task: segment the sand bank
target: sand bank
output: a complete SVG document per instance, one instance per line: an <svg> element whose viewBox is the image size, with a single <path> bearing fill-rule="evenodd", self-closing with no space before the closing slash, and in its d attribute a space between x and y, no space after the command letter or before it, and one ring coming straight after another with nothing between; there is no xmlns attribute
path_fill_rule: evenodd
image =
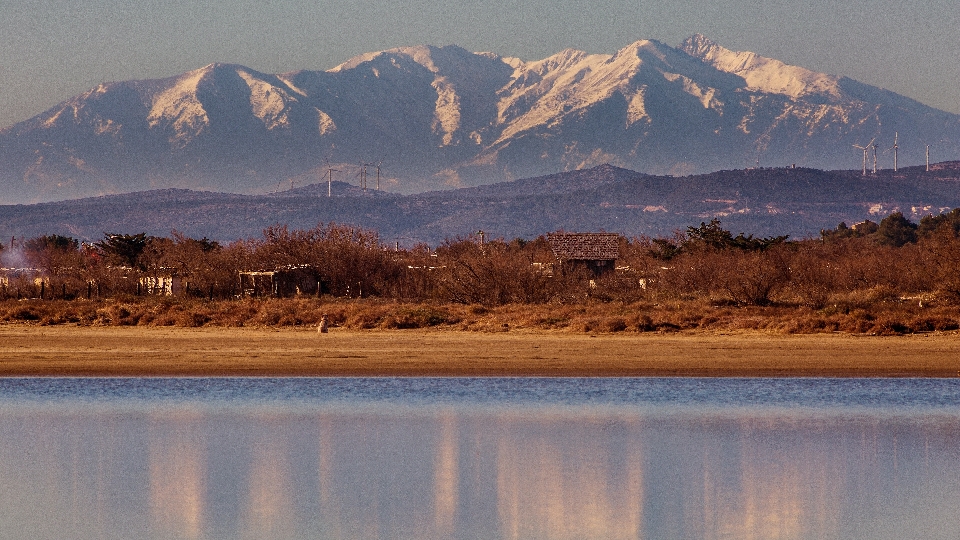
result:
<svg viewBox="0 0 960 540"><path fill-rule="evenodd" d="M892 337L838 335L700 334L624 334L596 335L538 332L481 333L448 331L352 331L335 329L326 334L294 329L91 327L0 325L0 376L732 376L905 376L960 377L960 335L934 334Z"/></svg>

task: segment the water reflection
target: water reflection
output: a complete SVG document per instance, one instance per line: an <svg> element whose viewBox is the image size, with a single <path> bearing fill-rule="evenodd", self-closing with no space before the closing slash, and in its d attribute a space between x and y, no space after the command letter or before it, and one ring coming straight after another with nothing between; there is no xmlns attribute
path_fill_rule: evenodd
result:
<svg viewBox="0 0 960 540"><path fill-rule="evenodd" d="M186 539L199 539L204 528L207 471L205 458L207 451L205 442L202 417L196 413L184 412L175 412L163 418L151 418L149 426L148 460L150 512L154 529L167 536Z"/></svg>
<svg viewBox="0 0 960 540"><path fill-rule="evenodd" d="M817 414L726 410L676 413L622 409L415 407L399 412L393 407L206 407L165 405L157 408L15 407L0 414L0 538L150 538L154 539L287 538L387 539L402 538L576 539L677 538L808 539L819 538L960 538L958 451L960 415L939 412L898 415L863 413Z"/></svg>
<svg viewBox="0 0 960 540"><path fill-rule="evenodd" d="M587 419L580 421L565 419L550 419L537 425L518 418L504 420L496 442L496 465L498 514L503 538L606 538L610 539L637 538L641 530L643 460L640 446L622 437L631 426L609 419Z"/></svg>

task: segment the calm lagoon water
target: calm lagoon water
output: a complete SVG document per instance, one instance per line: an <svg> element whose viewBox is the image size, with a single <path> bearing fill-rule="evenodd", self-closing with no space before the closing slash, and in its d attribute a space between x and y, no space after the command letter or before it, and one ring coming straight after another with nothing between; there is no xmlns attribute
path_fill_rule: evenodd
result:
<svg viewBox="0 0 960 540"><path fill-rule="evenodd" d="M0 379L0 539L461 539L851 539L960 539L960 379L681 379L257 378L45 379Z"/></svg>

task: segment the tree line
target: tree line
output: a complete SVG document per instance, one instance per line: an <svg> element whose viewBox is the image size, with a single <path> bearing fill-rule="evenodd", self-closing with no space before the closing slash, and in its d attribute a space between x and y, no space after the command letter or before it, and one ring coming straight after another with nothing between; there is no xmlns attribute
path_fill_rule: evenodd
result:
<svg viewBox="0 0 960 540"><path fill-rule="evenodd" d="M742 233L735 235L715 219L662 238L620 237L617 270L594 276L587 268L556 260L547 238L482 241L474 236L450 239L435 247L420 245L403 249L384 243L374 231L338 224L319 225L311 230L292 230L284 226L268 227L260 238L222 244L206 238L194 239L175 231L165 238L140 234L106 234L99 242L87 243L62 235L46 235L0 246L0 258L5 268L0 285L0 298L74 299L143 294L144 277L176 276L184 285L180 294L213 299L241 297L240 272L308 268L320 285L315 294L337 297L371 297L408 302L439 302L488 305L595 302L661 302L702 299L721 305L801 305L820 308L852 294L881 301L928 300L960 305L960 209L912 222L897 211L876 223L868 221L852 226L842 223L811 238L757 237Z"/></svg>

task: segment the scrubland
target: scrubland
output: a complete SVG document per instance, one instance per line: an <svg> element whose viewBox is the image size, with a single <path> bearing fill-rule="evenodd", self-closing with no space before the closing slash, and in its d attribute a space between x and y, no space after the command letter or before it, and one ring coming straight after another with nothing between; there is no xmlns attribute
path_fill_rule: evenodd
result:
<svg viewBox="0 0 960 540"><path fill-rule="evenodd" d="M912 223L899 214L849 227L844 223L813 238L735 236L716 220L680 231L670 238L621 238L617 271L595 276L587 266L555 259L545 239L481 242L476 238L457 238L434 248L422 245L402 250L383 243L370 231L330 223L309 231L291 231L282 226L265 230L263 238L222 245L207 239L189 239L175 232L169 238L113 234L92 245L57 235L19 241L0 252L6 263L14 255L34 274L7 277L0 289L0 322L36 325L187 327L313 328L326 316L331 327L352 330L436 329L492 333L521 331L608 334L759 332L777 334L841 333L887 335L957 332L960 327L960 209ZM281 298L244 288L237 278L241 271L294 268L317 285ZM142 289L143 277L176 276L185 287L171 296L159 296Z"/></svg>
<svg viewBox="0 0 960 540"><path fill-rule="evenodd" d="M503 332L522 330L582 333L673 333L697 331L716 333L746 331L789 334L826 333L837 332L857 334L888 335L936 332L953 332L960 328L960 306L938 305L932 301L922 307L919 300L883 299L879 291L867 291L861 295L850 295L820 309L800 304L759 306L726 304L700 300L680 300L658 303L640 301L631 303L590 301L574 304L508 304L502 305L415 303L378 299L296 298L254 298L223 300L188 298L133 297L98 300L25 300L0 302L0 322L42 325L108 326L301 328L318 326L325 314L331 327L358 330L422 329Z"/></svg>

